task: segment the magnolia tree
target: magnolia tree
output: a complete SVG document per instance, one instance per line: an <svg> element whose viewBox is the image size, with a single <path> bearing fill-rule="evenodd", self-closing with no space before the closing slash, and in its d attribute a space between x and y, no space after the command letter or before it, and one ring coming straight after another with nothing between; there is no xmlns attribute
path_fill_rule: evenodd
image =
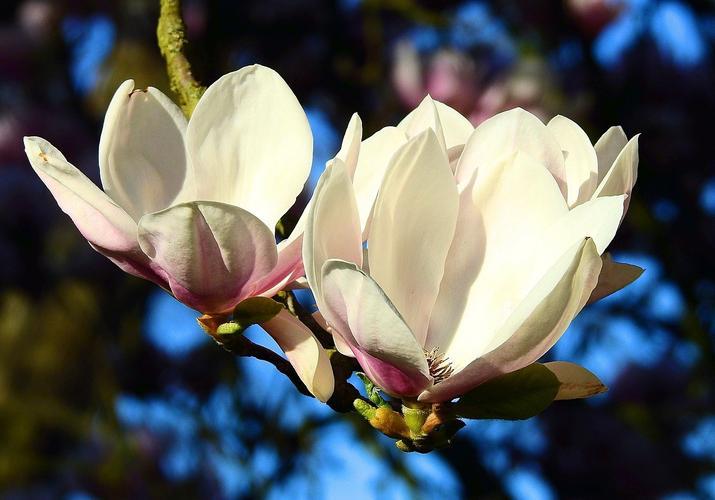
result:
<svg viewBox="0 0 715 500"><path fill-rule="evenodd" d="M92 247L130 274L150 280L199 313L202 328L230 353L265 359L290 378L299 390L342 412L356 411L405 451L426 452L449 443L466 419L525 419L539 413L555 400L590 397L607 389L592 372L567 361L538 363L584 306L626 286L641 274L641 268L613 261L605 252L625 215L638 170L638 136L629 139L620 127L612 127L594 144L575 122L559 115L547 123L519 108L503 112L475 127L457 111L428 96L396 126L388 126L364 139L358 114L349 121L340 149L326 166L316 190L292 232L276 244L280 221L302 190L311 168L313 140L305 113L290 88L277 72L256 64L228 74L205 89L195 82L182 51L183 29L176 2L163 1L158 38L181 108L156 88L135 89L132 81L124 82L115 93L106 114L99 147L100 189L68 162L59 150L40 137L25 137L25 151L33 168ZM245 328L258 323L282 348L285 358L243 337ZM295 301L294 290L308 287L312 291L316 308L312 312ZM353 372L363 381L363 392L349 382Z"/></svg>

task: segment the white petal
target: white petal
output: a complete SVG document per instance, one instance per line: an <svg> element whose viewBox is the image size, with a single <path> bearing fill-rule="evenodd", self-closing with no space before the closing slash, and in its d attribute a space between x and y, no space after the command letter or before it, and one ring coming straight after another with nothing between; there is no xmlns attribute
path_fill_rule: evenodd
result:
<svg viewBox="0 0 715 500"><path fill-rule="evenodd" d="M598 184L602 181L606 174L610 169L619 154L623 149L629 140L620 126L613 126L606 131L599 139L594 146L598 160Z"/></svg>
<svg viewBox="0 0 715 500"><path fill-rule="evenodd" d="M166 96L158 90L150 87L146 90L134 90L134 82L130 80L123 83L115 93L106 114L99 145L99 162L101 178L106 193L136 220L145 214L160 210L177 203L193 199L195 192L193 172L185 154L184 137L187 123L180 109Z"/></svg>
<svg viewBox="0 0 715 500"><path fill-rule="evenodd" d="M446 156L432 130L427 130L409 142L395 154L386 174L375 205L368 246L368 252L371 277L377 282L400 312L420 344L424 343L431 312L437 296L444 269L445 261L454 233L458 209L458 197L456 185Z"/></svg>
<svg viewBox="0 0 715 500"><path fill-rule="evenodd" d="M439 101L434 101L441 123L445 141L445 145L448 150L459 146L464 146L474 130L474 127L468 119L449 106Z"/></svg>
<svg viewBox="0 0 715 500"><path fill-rule="evenodd" d="M605 392L608 388L591 372L583 367L573 363L560 361L543 363L558 379L561 385L554 400L567 400L585 398Z"/></svg>
<svg viewBox="0 0 715 500"><path fill-rule="evenodd" d="M353 182L363 234L367 234L368 222L378 191L388 165L393 155L407 140L403 132L394 127L385 127L362 142Z"/></svg>
<svg viewBox="0 0 715 500"><path fill-rule="evenodd" d="M569 213L565 201L550 173L525 154L520 153L497 164L488 164L476 171L472 181L462 188L457 227L448 256L438 298L432 314L426 347L459 352L459 359L452 360L465 365L481 352L493 334L546 268L534 268L529 259L541 253L551 256L552 261L565 251L551 249L544 234L553 224Z"/></svg>
<svg viewBox="0 0 715 500"><path fill-rule="evenodd" d="M306 115L292 91L278 73L266 67L255 65L224 75L208 88L197 105L189 123L186 135L187 147L195 169L199 199L222 202L238 206L254 214L273 230L278 219L293 205L309 174L312 160L312 136Z"/></svg>
<svg viewBox="0 0 715 500"><path fill-rule="evenodd" d="M639 159L638 148L639 135L636 135L630 140L618 155L611 168L606 174L593 195L594 198L625 194L627 197L624 204L624 214L627 209L630 201L630 195L637 179L637 172Z"/></svg>
<svg viewBox="0 0 715 500"><path fill-rule="evenodd" d="M359 267L362 263L362 240L356 203L351 183L342 160L336 159L331 166L324 171L316 188L306 222L303 244L303 262L306 276L313 290L319 309L322 305L321 269L327 259L340 259L356 263Z"/></svg>
<svg viewBox="0 0 715 500"><path fill-rule="evenodd" d="M302 381L310 392L320 401L325 402L332 396L334 389L334 376L328 355L310 330L286 309L282 309L278 315L261 325L266 331L278 344Z"/></svg>
<svg viewBox="0 0 715 500"><path fill-rule="evenodd" d="M565 160L567 192L567 201L570 207L590 199L597 186L598 178L598 160L594 149L586 133L573 121L563 116L557 115L546 126L555 136L566 156Z"/></svg>
<svg viewBox="0 0 715 500"><path fill-rule="evenodd" d="M121 253L137 251L136 225L130 216L80 171L66 160L62 153L44 139L37 137L25 137L24 142L26 154L33 168L51 192L60 207L72 220L84 237L100 251L104 250Z"/></svg>
<svg viewBox="0 0 715 500"><path fill-rule="evenodd" d="M601 264L601 260L592 241L586 240L565 253L534 287L514 311L494 338L502 342L491 346L492 350L476 359L450 377L421 394L419 400L434 402L451 400L493 377L519 369L534 362L553 346L585 304L596 283ZM478 329L479 325L475 323L474 328Z"/></svg>
<svg viewBox="0 0 715 500"><path fill-rule="evenodd" d="M388 391L392 388L392 393L406 393L414 390L414 396L431 381L426 359L421 347L395 307L373 279L364 274L355 264L336 260L328 260L322 270L323 293L325 305L322 311L326 320L348 344L357 348L356 354L366 372L372 368L375 373L368 373L372 380ZM359 357L361 353L367 354L369 358ZM402 389L395 388L402 385Z"/></svg>
<svg viewBox="0 0 715 500"><path fill-rule="evenodd" d="M603 264L597 285L589 299L589 303L592 303L616 292L638 279L645 270L633 265L615 262L609 254L604 254L602 258Z"/></svg>
<svg viewBox="0 0 715 500"><path fill-rule="evenodd" d="M222 313L231 309L243 299L253 294L254 283L266 275L275 267L277 260L277 251L272 231L252 214L238 207L216 202L193 202L174 206L161 212L146 215L139 221L139 241L142 249L164 273L176 298L203 313Z"/></svg>
<svg viewBox="0 0 715 500"><path fill-rule="evenodd" d="M446 152L447 148L440 118L435 102L428 94L418 106L403 119L397 126L406 136L409 139L416 137L430 128L434 133L442 149Z"/></svg>
<svg viewBox="0 0 715 500"><path fill-rule="evenodd" d="M485 165L497 163L519 151L529 154L539 163L549 170L556 180L562 193L566 195L566 178L564 158L559 144L553 135L536 116L520 108L516 108L496 115L485 121L477 127L467 142L456 171L457 179L460 185L469 183L475 170Z"/></svg>
<svg viewBox="0 0 715 500"><path fill-rule="evenodd" d="M346 166L350 179L353 179L357 165L362 137L362 123L358 114L354 113L351 118L345 132L340 149L336 155Z"/></svg>

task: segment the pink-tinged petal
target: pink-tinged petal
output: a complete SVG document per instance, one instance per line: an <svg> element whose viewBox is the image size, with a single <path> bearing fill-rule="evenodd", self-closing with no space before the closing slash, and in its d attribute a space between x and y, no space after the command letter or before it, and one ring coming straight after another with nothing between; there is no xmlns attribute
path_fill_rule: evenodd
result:
<svg viewBox="0 0 715 500"><path fill-rule="evenodd" d="M277 251L272 231L251 213L235 206L214 202L193 202L178 205L157 213L145 215L139 222L139 242L143 251L151 260L155 270L165 278L177 299L205 314L217 314L229 311L243 299L254 294L254 283L267 275L275 267L277 260Z"/></svg>
<svg viewBox="0 0 715 500"><path fill-rule="evenodd" d="M420 345L424 343L430 316L440 287L447 255L454 235L459 203L456 184L446 156L432 130L427 130L410 141L395 154L383 181L374 210L368 245L370 275L390 299L405 320Z"/></svg>
<svg viewBox="0 0 715 500"><path fill-rule="evenodd" d="M328 355L310 330L286 309L282 309L280 313L270 320L261 324L262 328L273 338L283 351L301 380L315 397L324 403L332 396L334 389L334 376Z"/></svg>
<svg viewBox="0 0 715 500"><path fill-rule="evenodd" d="M336 260L328 260L323 267L322 274L324 308L320 311L334 330L352 348L357 360L366 363L362 366L374 382L391 395L415 396L432 382L426 358L421 347L393 304L376 283L354 264Z"/></svg>
<svg viewBox="0 0 715 500"><path fill-rule="evenodd" d="M599 139L594 146L598 160L598 183L600 183L611 168L616 159L628 142L628 138L623 130L620 126L613 126L608 129Z"/></svg>
<svg viewBox="0 0 715 500"><path fill-rule="evenodd" d="M134 90L134 81L128 80L121 85L114 95L106 113L99 146L99 164L102 183L107 194L137 221L142 215L164 209L174 204L195 198L194 175L185 153L184 138L187 122L179 108L166 96L158 90L150 87L145 90Z"/></svg>
<svg viewBox="0 0 715 500"><path fill-rule="evenodd" d="M593 291L589 299L588 303L593 303L618 291L630 284L640 277L644 271L641 267L613 261L612 257L608 254L603 254L602 259L603 263L596 288Z"/></svg>
<svg viewBox="0 0 715 500"><path fill-rule="evenodd" d="M496 115L485 121L477 127L467 142L457 167L456 174L460 186L469 183L475 171L483 166L500 162L520 151L532 157L552 174L559 186L561 192L565 197L567 192L566 183L565 160L558 141L542 122L534 115L520 108L516 108Z"/></svg>
<svg viewBox="0 0 715 500"><path fill-rule="evenodd" d="M594 193L593 198L608 196L612 196L625 194L626 196L624 203L624 215L627 210L629 205L631 192L637 180L637 172L639 160L638 145L639 135L636 135L629 141L619 154L611 167L606 174Z"/></svg>
<svg viewBox="0 0 715 500"><path fill-rule="evenodd" d="M312 199L312 205L307 219L303 241L303 260L306 277L314 293L318 307L322 309L322 278L321 271L325 262L330 259L340 259L356 263L358 267L362 265L362 241L356 202L349 176L342 161L336 158L331 166L325 170L319 181Z"/></svg>
<svg viewBox="0 0 715 500"><path fill-rule="evenodd" d="M598 160L594 149L587 134L573 121L559 114L547 123L547 128L553 133L565 155L565 168L567 191L567 202L571 207L590 199L597 186L598 178Z"/></svg>
<svg viewBox="0 0 715 500"><path fill-rule="evenodd" d="M97 247L96 245L90 244L95 250L102 254L126 273L152 282L170 292L170 288L168 283L165 278L165 274L159 269L155 269L149 258L142 252L137 243L137 247L136 251L128 252L114 252Z"/></svg>
<svg viewBox="0 0 715 500"><path fill-rule="evenodd" d="M583 367L573 363L560 361L544 363L544 366L550 370L557 378L561 384L556 395L555 400L566 400L586 398L602 393L608 390L606 386L591 372Z"/></svg>
<svg viewBox="0 0 715 500"><path fill-rule="evenodd" d="M301 251L302 247L302 235L298 238L290 241L286 240L279 243L277 249L278 253L276 266L265 276L254 284L254 294L271 297L283 289L288 285L304 275Z"/></svg>
<svg viewBox="0 0 715 500"><path fill-rule="evenodd" d="M555 344L584 305L596 285L601 266L601 260L593 241L589 239L564 254L536 285L516 309L494 338L505 339L501 344L491 346L492 350L473 361L450 377L423 392L419 397L420 401L435 402L448 401L470 390L480 384L498 375L511 372L533 363Z"/></svg>
<svg viewBox="0 0 715 500"><path fill-rule="evenodd" d="M442 150L446 151L448 147L446 144L439 113L435 102L428 94L418 106L403 119L397 126L406 136L408 140L416 137L427 130L432 130Z"/></svg>
<svg viewBox="0 0 715 500"><path fill-rule="evenodd" d="M84 237L98 249L121 253L138 251L136 224L129 215L83 174L66 160L62 153L44 139L37 137L26 137L24 141L25 151L32 167L51 192L60 207L72 220Z"/></svg>
<svg viewBox="0 0 715 500"><path fill-rule="evenodd" d="M385 127L362 142L353 180L353 184L358 207L361 227L363 235L367 235L369 228L369 220L376 197L391 158L398 149L408 141L405 134L396 127Z"/></svg>
<svg viewBox="0 0 715 500"><path fill-rule="evenodd" d="M258 65L253 65L225 75L210 86L199 101L189 122L186 134L187 149L197 176L201 181L197 186L199 199L221 202L238 206L254 214L272 230L281 216L291 207L302 190L310 171L312 160L312 135L307 118L297 99L285 81L272 69Z"/></svg>

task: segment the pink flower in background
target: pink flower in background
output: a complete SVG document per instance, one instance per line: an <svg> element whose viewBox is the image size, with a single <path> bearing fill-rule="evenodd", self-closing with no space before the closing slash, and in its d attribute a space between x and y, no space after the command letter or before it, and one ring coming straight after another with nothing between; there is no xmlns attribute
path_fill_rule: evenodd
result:
<svg viewBox="0 0 715 500"><path fill-rule="evenodd" d="M570 13L584 32L586 34L593 37L597 35L622 12L624 5L623 0L567 0L566 3Z"/></svg>

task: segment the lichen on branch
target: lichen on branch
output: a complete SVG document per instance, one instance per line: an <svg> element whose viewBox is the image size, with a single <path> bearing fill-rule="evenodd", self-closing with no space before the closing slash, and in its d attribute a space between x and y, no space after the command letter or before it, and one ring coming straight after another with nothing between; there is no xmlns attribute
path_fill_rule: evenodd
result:
<svg viewBox="0 0 715 500"><path fill-rule="evenodd" d="M185 26L181 16L180 0L160 0L160 14L157 26L157 34L158 44L162 55L166 61L167 68L171 89L178 95L180 107L187 118L191 115L198 101L206 88L198 83L192 73L190 64L183 51L186 42L185 31Z"/></svg>

